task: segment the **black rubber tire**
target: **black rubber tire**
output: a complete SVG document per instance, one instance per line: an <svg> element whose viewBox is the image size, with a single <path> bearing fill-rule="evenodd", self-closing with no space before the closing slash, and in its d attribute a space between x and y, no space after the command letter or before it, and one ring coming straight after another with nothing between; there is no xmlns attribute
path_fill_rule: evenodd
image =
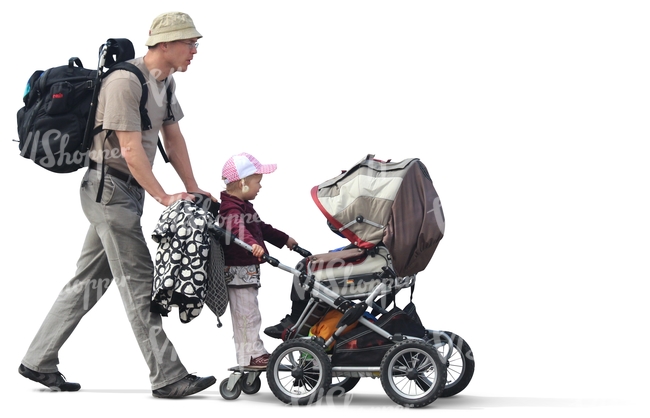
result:
<svg viewBox="0 0 650 418"><path fill-rule="evenodd" d="M428 405L436 400L444 389L446 378L446 368L441 359L437 350L426 342L421 340L403 340L394 344L383 357L380 368L381 372L380 379L384 390L391 400L400 405L411 408L418 408Z"/></svg>
<svg viewBox="0 0 650 418"><path fill-rule="evenodd" d="M332 367L328 356L323 347L311 340L300 338L286 341L278 346L271 355L266 371L268 384L274 395L285 404L300 405L307 405L315 402L328 391L331 383Z"/></svg>
<svg viewBox="0 0 650 418"><path fill-rule="evenodd" d="M447 361L447 381L441 397L451 397L463 391L469 384L472 379L475 368L475 361L471 347L467 343L464 339L452 332L448 331L442 331L453 340L453 350L452 354ZM446 344L438 348L440 354L443 361L448 351L448 345ZM428 342L440 345L438 339L434 338Z"/></svg>
<svg viewBox="0 0 650 418"><path fill-rule="evenodd" d="M261 387L261 380L259 376L260 375L256 376L251 385L247 384L249 374L245 372L239 380L239 384L243 393L250 395L258 393Z"/></svg>
<svg viewBox="0 0 650 418"><path fill-rule="evenodd" d="M360 379L359 377L343 377L339 378L335 377L332 377L332 382L329 389L328 393L337 394L339 396L349 392L359 383Z"/></svg>
<svg viewBox="0 0 650 418"><path fill-rule="evenodd" d="M241 394L241 390L242 392L239 380L230 392L227 387L229 379L227 378L221 382L219 387L221 396L227 400L233 400L238 399Z"/></svg>

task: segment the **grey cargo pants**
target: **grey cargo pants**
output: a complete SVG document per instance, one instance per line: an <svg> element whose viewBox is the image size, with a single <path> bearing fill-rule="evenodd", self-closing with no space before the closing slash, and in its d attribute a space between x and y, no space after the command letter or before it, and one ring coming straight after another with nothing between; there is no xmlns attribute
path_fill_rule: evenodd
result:
<svg viewBox="0 0 650 418"><path fill-rule="evenodd" d="M62 290L32 342L22 362L27 368L44 373L58 372L58 352L83 317L97 302L112 282L116 282L129 320L141 351L150 370L150 381L154 390L179 380L188 374L162 328L161 315L150 312L153 272L153 263L140 224L144 200L144 190L106 174L101 203L96 202L101 171L88 170L83 179L80 192L82 208L90 224L74 276Z"/></svg>

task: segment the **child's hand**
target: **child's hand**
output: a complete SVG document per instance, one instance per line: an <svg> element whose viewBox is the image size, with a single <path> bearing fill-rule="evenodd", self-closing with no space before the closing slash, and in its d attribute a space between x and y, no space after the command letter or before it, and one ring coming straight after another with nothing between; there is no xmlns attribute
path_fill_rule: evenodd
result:
<svg viewBox="0 0 650 418"><path fill-rule="evenodd" d="M291 250L293 250L293 247L298 245L297 241L294 239L290 237L289 237L286 243L286 246Z"/></svg>
<svg viewBox="0 0 650 418"><path fill-rule="evenodd" d="M265 253L263 247L257 244L253 244L252 247L252 254L256 257L261 261L262 257L264 254Z"/></svg>

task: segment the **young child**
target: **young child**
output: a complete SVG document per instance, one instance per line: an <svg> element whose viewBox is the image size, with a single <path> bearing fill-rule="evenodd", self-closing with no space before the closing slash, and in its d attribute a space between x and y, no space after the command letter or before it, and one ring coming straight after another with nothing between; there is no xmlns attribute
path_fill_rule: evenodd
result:
<svg viewBox="0 0 650 418"><path fill-rule="evenodd" d="M233 243L224 246L225 266L225 277L228 284L229 302L232 319L237 360L240 367L266 368L270 355L266 350L260 337L261 318L257 297L260 284L260 263L264 262L261 258L266 252L265 241L281 248L285 245L291 250L298 243L285 233L262 221L250 202L255 199L261 188L262 175L274 172L278 166L274 164L262 164L250 154L243 153L230 157L223 167L222 176L227 188L221 194L220 218L219 222L222 227L252 247L252 253Z"/></svg>

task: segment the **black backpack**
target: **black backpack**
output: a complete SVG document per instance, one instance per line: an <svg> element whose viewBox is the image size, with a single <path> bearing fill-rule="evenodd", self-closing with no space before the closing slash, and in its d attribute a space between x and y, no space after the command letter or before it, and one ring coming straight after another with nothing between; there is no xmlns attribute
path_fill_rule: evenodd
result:
<svg viewBox="0 0 650 418"><path fill-rule="evenodd" d="M69 58L68 65L35 71L29 79L23 99L24 105L17 113L17 119L20 154L47 170L58 173L70 173L87 166L89 161L88 152L94 136L103 130L102 126L94 128L96 107L102 80L113 71L120 69L130 71L137 75L142 85L142 94L140 104L140 111L143 131L151 129L151 124L145 108L148 96L148 88L142 72L134 65L125 61L135 58L135 54L132 43L127 39L114 39L110 38L100 48L99 64L96 70L84 68L80 59L76 57ZM167 88L168 119L173 119L171 108L171 88ZM159 138L158 146L166 162L168 160Z"/></svg>

